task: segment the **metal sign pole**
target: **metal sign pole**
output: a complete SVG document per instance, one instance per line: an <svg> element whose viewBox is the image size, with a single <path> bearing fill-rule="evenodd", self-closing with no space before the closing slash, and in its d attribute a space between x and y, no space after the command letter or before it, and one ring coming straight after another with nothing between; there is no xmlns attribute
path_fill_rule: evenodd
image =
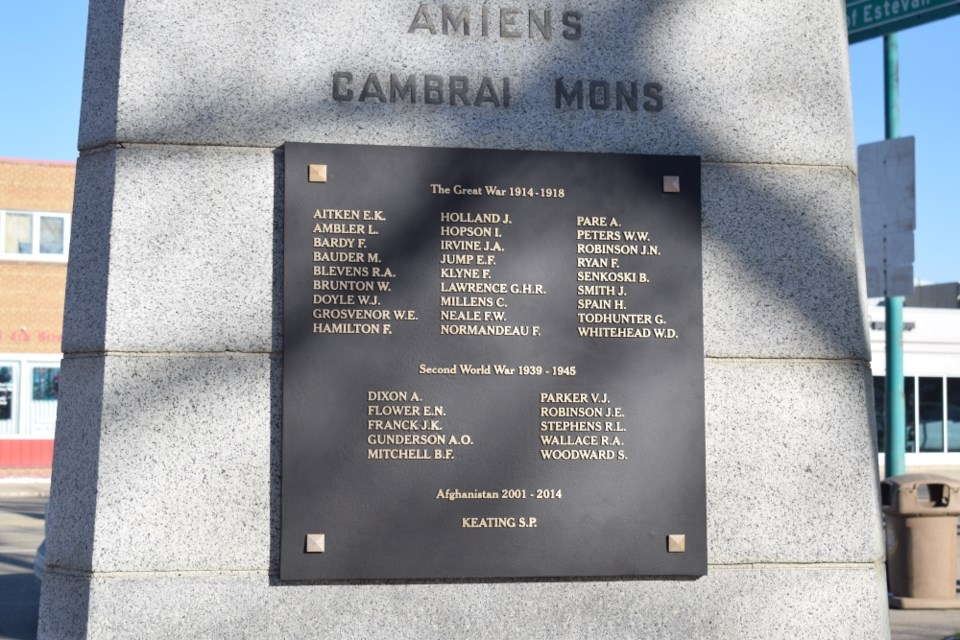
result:
<svg viewBox="0 0 960 640"><path fill-rule="evenodd" d="M904 296L889 296L885 296L886 357L885 399L886 407L885 477L890 477L905 474L905 405L903 363L903 310ZM899 137L899 84L898 61L898 38L896 33L884 35L885 109L885 138L892 139Z"/></svg>

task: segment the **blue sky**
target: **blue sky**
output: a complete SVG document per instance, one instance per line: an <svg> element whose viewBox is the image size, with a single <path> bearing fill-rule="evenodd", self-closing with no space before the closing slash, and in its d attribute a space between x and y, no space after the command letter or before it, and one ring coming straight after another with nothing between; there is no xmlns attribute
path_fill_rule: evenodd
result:
<svg viewBox="0 0 960 640"><path fill-rule="evenodd" d="M7 157L75 161L85 40L87 0L0 0L0 122L0 157Z"/></svg>
<svg viewBox="0 0 960 640"><path fill-rule="evenodd" d="M915 276L932 282L960 281L960 129L960 15L904 31L900 35L901 135L915 135L917 151L917 216ZM80 0L0 0L0 128L0 157L75 160L79 112L87 2ZM856 144L878 141L884 138L883 87L883 52L880 38L852 45L850 53Z"/></svg>

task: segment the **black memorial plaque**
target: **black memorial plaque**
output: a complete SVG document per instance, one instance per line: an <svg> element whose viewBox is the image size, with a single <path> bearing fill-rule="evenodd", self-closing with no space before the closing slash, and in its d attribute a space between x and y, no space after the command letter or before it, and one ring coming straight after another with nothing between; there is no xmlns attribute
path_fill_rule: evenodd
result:
<svg viewBox="0 0 960 640"><path fill-rule="evenodd" d="M284 152L284 323L281 556L282 581L619 576L701 576L706 572L700 165L698 157L390 147L287 143Z"/></svg>

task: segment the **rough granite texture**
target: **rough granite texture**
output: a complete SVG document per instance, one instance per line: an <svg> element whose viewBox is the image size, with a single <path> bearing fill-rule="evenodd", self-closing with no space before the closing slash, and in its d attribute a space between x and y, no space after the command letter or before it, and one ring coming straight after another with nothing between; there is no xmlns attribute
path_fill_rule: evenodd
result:
<svg viewBox="0 0 960 640"><path fill-rule="evenodd" d="M46 516L47 556L48 569L60 566L89 568L96 539L95 532L99 467L98 461L104 390L104 363L102 358L80 357L67 357L62 361L60 392L54 453L51 493Z"/></svg>
<svg viewBox="0 0 960 640"><path fill-rule="evenodd" d="M553 6L553 38L527 37L526 4L516 18L524 37L499 38L499 5L492 5L490 36L483 38L479 26L480 3L471 3L472 35L444 34L439 29L440 2L427 2L439 30L408 32L420 2L357 3L353 0L213 3L205 0L127 1L123 3L123 35L120 53L110 49L88 57L84 99L86 109L80 135L81 150L116 142L137 142L278 147L284 140L492 148L558 149L702 155L705 160L855 166L843 11L839 2L824 0L778 9L747 0L699 0L678 5L674 0L585 0ZM466 75L474 88L483 76L511 79L511 108L450 106L445 92L443 105L383 103L375 99L359 102L359 93L369 72L388 85L390 74L422 76ZM665 105L661 112L555 108L555 81L560 76L571 83L574 79L660 83ZM102 38L114 43L118 0L93 2L89 30L92 43ZM353 73L354 101L338 103L332 99L332 74L338 70ZM561 37L560 13L566 9L582 11L582 38L572 41ZM118 108L102 105L104 93L118 96Z"/></svg>
<svg viewBox="0 0 960 640"><path fill-rule="evenodd" d="M480 36L480 4L463 4L471 9L471 36L407 32L421 1L379 3L235 0L91 0L74 220L63 345L65 353L49 520L48 571L41 597L40 638L721 638L888 638L864 302L844 13L837 0L816 0L784 10L751 0L587 0L552 7L554 32L549 43L527 35L526 5L516 5L521 38L499 38L499 6L491 5L491 36ZM698 580L517 581L281 586L277 584L282 356L282 142L286 141L702 155L708 553L709 575ZM663 111L591 110L554 107L554 81L558 78L662 84ZM423 74L466 75L474 90L481 77L510 78L511 107L423 105ZM419 78L416 105L356 100L369 73L376 73L389 92L389 73ZM333 101L330 83L336 70L353 73L353 101ZM560 13L582 11L582 39L563 39ZM424 2L439 26L440 1Z"/></svg>
<svg viewBox="0 0 960 640"><path fill-rule="evenodd" d="M850 216L857 206L857 178L845 168L779 167L747 165L705 165L703 173L703 273L705 354L712 357L871 359L863 311L862 285L864 274L859 217Z"/></svg>
<svg viewBox="0 0 960 640"><path fill-rule="evenodd" d="M861 401L871 384L868 364L847 362L707 359L705 388L708 533L708 559L715 564L814 562L875 562L883 560L884 548L879 514L876 457L870 454L876 447L872 425Z"/></svg>
<svg viewBox="0 0 960 640"><path fill-rule="evenodd" d="M277 497L279 472L272 460L279 461L279 367L269 355L226 354L213 356L109 357L103 359L103 398L99 431L99 475L96 485L95 542L91 553L66 555L58 548L49 554L51 564L74 570L121 571L204 570L265 570L270 564L272 515L280 516L272 500Z"/></svg>
<svg viewBox="0 0 960 640"><path fill-rule="evenodd" d="M64 639L85 637L75 623L87 609L96 622L88 627L90 639L123 638L322 638L412 640L475 638L494 640L627 639L687 640L691 639L762 640L781 638L872 640L888 638L883 576L874 566L768 566L756 568L712 568L709 576L696 581L640 581L514 582L274 587L266 574L169 573L111 574L91 579L88 600L76 600L78 576L53 573L43 595L61 594L65 606L55 609L44 599L39 637Z"/></svg>
<svg viewBox="0 0 960 640"><path fill-rule="evenodd" d="M97 164L109 163L111 173L102 170L103 191L87 187L89 172L82 175L76 240L88 247L109 237L109 252L77 252L83 261L68 286L64 346L66 352L103 351L137 351L170 352L221 351L268 352L279 348L282 295L282 201L275 191L275 154L269 150L221 148L137 146L132 149L107 150L90 156ZM112 193L112 213L102 194L110 185ZM99 272L106 272L109 259L109 277L98 278Z"/></svg>
<svg viewBox="0 0 960 640"><path fill-rule="evenodd" d="M103 349L106 321L105 307L109 284L111 227L115 169L115 153L102 151L82 154L78 160L70 245L77 248L71 251L67 277L62 345L64 354Z"/></svg>

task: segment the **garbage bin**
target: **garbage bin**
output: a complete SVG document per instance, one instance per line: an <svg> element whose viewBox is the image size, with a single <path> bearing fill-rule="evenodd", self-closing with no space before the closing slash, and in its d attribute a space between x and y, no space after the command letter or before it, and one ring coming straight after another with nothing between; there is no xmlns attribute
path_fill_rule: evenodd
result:
<svg viewBox="0 0 960 640"><path fill-rule="evenodd" d="M888 584L890 593L889 603L892 608L915 609L960 608L960 600L956 596L957 564L957 517L960 513L960 482L947 477L928 474L907 474L883 480L881 484L882 506L885 518Z"/></svg>

